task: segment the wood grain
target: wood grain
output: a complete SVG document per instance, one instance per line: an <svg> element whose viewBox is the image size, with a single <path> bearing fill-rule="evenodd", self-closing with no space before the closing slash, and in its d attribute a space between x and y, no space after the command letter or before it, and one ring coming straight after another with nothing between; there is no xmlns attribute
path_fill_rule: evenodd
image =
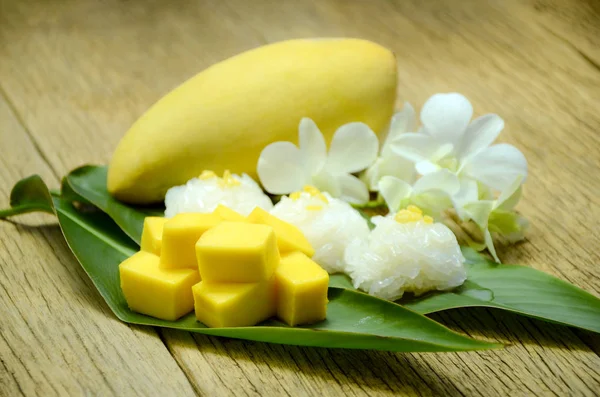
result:
<svg viewBox="0 0 600 397"><path fill-rule="evenodd" d="M147 395L155 393L185 395L194 395L192 387L152 328L125 325L116 319L68 248L52 216L32 214L18 219L18 223L0 221L0 395L89 395L130 394ZM58 180L52 173L4 99L0 96L0 191L2 208L6 207L11 186L17 179L38 172L48 182L56 185Z"/></svg>
<svg viewBox="0 0 600 397"><path fill-rule="evenodd" d="M123 132L154 101L182 81L215 62L252 47L293 37L352 36L375 40L395 50L399 66L399 104L407 100L419 107L434 92L459 91L472 99L477 114L498 112L507 124L500 140L518 146L529 159L530 173L520 210L533 223L524 244L500 250L503 261L529 265L556 275L599 295L600 287L598 220L600 216L600 116L596 110L600 100L599 36L600 14L595 0L581 1L344 1L251 2L237 1L56 1L0 2L0 85L21 123L12 120L10 139L29 139L22 128L29 132L34 153L10 157L2 180L6 186L28 172L43 172L52 181L74 167L86 163L106 163ZM595 395L600 388L600 365L598 336L490 310L459 310L435 315L435 319L470 335L510 343L503 351L433 355L297 348L208 337L167 330L145 331L143 342L129 342L128 348L163 352L154 359L146 358L153 375L138 379L121 373L109 378L113 385L128 382L132 390L151 392L153 381L176 379L168 371L184 373L196 393L212 395L380 395L398 393L413 395ZM91 297L80 304L82 320L69 322L65 329L96 330L101 324L103 335L119 338L141 333L117 322L95 293L88 291ZM102 386L101 374L114 372L114 361L103 361L77 346L84 362L96 359L96 371L69 366L64 373L76 378L83 376L88 388L98 382L97 395L116 391ZM29 243L28 260L37 264L49 249L38 237L51 231L31 229L6 232L14 241ZM24 394L60 387L71 384L67 376L47 376L47 383L23 376L19 379L5 375L8 386L26 388ZM53 260L68 261L72 271L83 276L69 288L93 288L81 270L77 268L63 246ZM5 367L8 373L22 373L17 360L32 354L35 350L13 341L21 349ZM4 268L15 272L22 260L16 245L7 247ZM45 339L40 343L49 354L59 355L61 348ZM58 279L61 273L53 267L47 276ZM143 365L125 357L122 365ZM95 328L84 317L94 314ZM41 321L42 317L31 314L31 321ZM173 355L165 358L163 345ZM61 239L54 234L53 247Z"/></svg>

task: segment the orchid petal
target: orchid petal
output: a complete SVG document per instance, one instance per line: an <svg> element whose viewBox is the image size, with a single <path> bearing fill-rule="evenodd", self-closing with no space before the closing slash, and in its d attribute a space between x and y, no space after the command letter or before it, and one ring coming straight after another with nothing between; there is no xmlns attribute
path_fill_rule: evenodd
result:
<svg viewBox="0 0 600 397"><path fill-rule="evenodd" d="M477 202L467 203L464 207L464 211L468 214L469 218L479 226L482 230L488 228L488 222L490 215L494 209L494 202L487 200L475 201Z"/></svg>
<svg viewBox="0 0 600 397"><path fill-rule="evenodd" d="M383 157L391 154L391 142L400 135L414 130L416 123L416 114L414 109L410 103L406 102L405 103L402 111L395 113L392 118L388 134L384 142L381 153Z"/></svg>
<svg viewBox="0 0 600 397"><path fill-rule="evenodd" d="M327 158L327 148L325 140L321 132L313 120L309 118L303 118L300 123L299 128L299 145L304 165L305 171L311 176L319 172L323 167Z"/></svg>
<svg viewBox="0 0 600 397"><path fill-rule="evenodd" d="M426 175L432 173L434 173L442 169L440 166L428 160L422 160L424 161L420 161L415 164L415 168L418 173L422 175Z"/></svg>
<svg viewBox="0 0 600 397"><path fill-rule="evenodd" d="M441 160L445 157L452 154L453 153L455 148L453 144L449 143L445 143L438 146L435 150L430 157L430 161L437 162Z"/></svg>
<svg viewBox="0 0 600 397"><path fill-rule="evenodd" d="M413 193L410 198L410 202L423 210L423 212L437 220L441 218L443 213L452 206L452 202L449 196L440 190L431 190L417 195Z"/></svg>
<svg viewBox="0 0 600 397"><path fill-rule="evenodd" d="M486 245L488 249L488 250L494 259L497 263L501 263L498 257L495 249L494 244L490 231L487 229L485 229L484 237Z"/></svg>
<svg viewBox="0 0 600 397"><path fill-rule="evenodd" d="M391 151L398 155L416 163L430 158L431 155L435 152L438 145L433 138L423 133L405 133L392 140L390 143L390 147Z"/></svg>
<svg viewBox="0 0 600 397"><path fill-rule="evenodd" d="M275 142L265 147L260 155L257 166L257 173L266 191L272 194L287 194L301 189L307 182L305 171L303 167L301 153L299 149L290 142Z"/></svg>
<svg viewBox="0 0 600 397"><path fill-rule="evenodd" d="M466 97L457 93L449 93L445 94L436 94L430 97L423 106L421 113L421 120L425 128L425 132L435 138L438 142L451 143L455 145L460 142L463 135L471 119L473 113L473 109L471 104Z"/></svg>
<svg viewBox="0 0 600 397"><path fill-rule="evenodd" d="M346 174L340 174L335 176L340 184L341 191L340 198L345 201L352 204L366 204L369 200L369 192L366 185L358 178L352 175Z"/></svg>
<svg viewBox="0 0 600 397"><path fill-rule="evenodd" d="M516 206L521 197L522 191L521 187L523 182L524 177L520 175L515 180L508 188L502 191L496 202L495 208L506 210L510 210Z"/></svg>
<svg viewBox="0 0 600 397"><path fill-rule="evenodd" d="M418 195L431 190L436 190L447 193L449 195L454 195L460 190L460 183L457 176L453 173L445 169L440 170L423 176L417 180L413 187L413 194Z"/></svg>
<svg viewBox="0 0 600 397"><path fill-rule="evenodd" d="M389 176L385 176L379 181L378 188L386 204L391 212L394 212L398 210L403 200L411 195L412 191L412 187L407 183L395 177Z"/></svg>
<svg viewBox="0 0 600 397"><path fill-rule="evenodd" d="M497 195L492 188L480 182L476 181L473 179L466 177L468 178L462 178L464 179L471 180L475 182L477 186L477 196L474 200L496 200L497 196Z"/></svg>
<svg viewBox="0 0 600 397"><path fill-rule="evenodd" d="M331 144L326 167L333 173L352 173L360 171L366 168L376 160L378 154L379 142L377 136L366 124L355 122L342 125L334 134Z"/></svg>
<svg viewBox="0 0 600 397"><path fill-rule="evenodd" d="M416 176L414 164L408 160L398 156L391 156L383 159L381 166L381 177L388 175L396 177L408 183L414 183Z"/></svg>
<svg viewBox="0 0 600 397"><path fill-rule="evenodd" d="M378 191L378 183L380 179L384 176L383 173L382 167L384 160L383 158L379 157L374 164L369 167L365 172L361 173L360 177L363 182L366 183L370 191Z"/></svg>
<svg viewBox="0 0 600 397"><path fill-rule="evenodd" d="M504 127L504 120L495 114L488 114L474 119L467 128L463 137L460 149L459 157L464 158L475 154L491 145L501 132Z"/></svg>
<svg viewBox="0 0 600 397"><path fill-rule="evenodd" d="M499 191L503 191L510 187L517 177L521 176L525 178L527 174L527 162L524 155L518 149L511 145L507 144L498 144L485 149L468 159L462 168L461 172Z"/></svg>
<svg viewBox="0 0 600 397"><path fill-rule="evenodd" d="M516 234L518 233L522 235L523 228L522 217L514 211L510 211L494 210L490 215L488 222L488 229L492 232L498 233L503 236L507 235Z"/></svg>
<svg viewBox="0 0 600 397"><path fill-rule="evenodd" d="M339 197L342 193L341 187L339 182L336 176L327 171L328 170L323 169L317 174L312 176L311 184L321 191L329 193L333 197Z"/></svg>
<svg viewBox="0 0 600 397"><path fill-rule="evenodd" d="M463 208L467 203L476 202L478 199L478 186L476 181L468 178L460 179L460 188L452 197L453 204L459 218L464 221L467 221L469 217L468 216Z"/></svg>
<svg viewBox="0 0 600 397"><path fill-rule="evenodd" d="M529 222L522 216L512 211L504 212L506 211L495 211L490 215L489 225L489 229L491 232L495 232L501 235L503 240L504 240L511 244L523 240L525 236L525 232L529 225Z"/></svg>
<svg viewBox="0 0 600 397"><path fill-rule="evenodd" d="M474 202L478 200L478 188L477 181L467 178L461 178L460 181L460 185L459 189L453 196L453 200L463 205L467 203Z"/></svg>
<svg viewBox="0 0 600 397"><path fill-rule="evenodd" d="M378 191L378 183L383 176L394 176L408 183L413 183L415 179L415 173L414 164L408 160L398 156L393 155L388 157L379 157L372 166L368 168L361 178L368 186L371 191Z"/></svg>

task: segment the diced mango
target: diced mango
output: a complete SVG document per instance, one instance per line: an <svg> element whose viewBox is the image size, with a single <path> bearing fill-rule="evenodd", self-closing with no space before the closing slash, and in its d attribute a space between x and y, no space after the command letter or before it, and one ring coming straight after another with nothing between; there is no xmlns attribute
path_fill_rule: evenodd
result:
<svg viewBox="0 0 600 397"><path fill-rule="evenodd" d="M325 319L326 313L329 276L327 272L311 259L301 252L296 252L283 257L279 266L276 271L275 279L277 294L277 316L291 326L314 323Z"/></svg>
<svg viewBox="0 0 600 397"><path fill-rule="evenodd" d="M229 327L252 326L274 315L275 311L275 296L274 279L255 283L209 283L203 281L193 286L195 313L198 320L209 327Z"/></svg>
<svg viewBox="0 0 600 397"><path fill-rule="evenodd" d="M314 255L314 250L312 246L301 231L297 227L286 222L274 216L260 207L256 207L247 218L250 223L263 224L271 226L274 229L279 249L281 253L300 251L310 257Z"/></svg>
<svg viewBox="0 0 600 397"><path fill-rule="evenodd" d="M271 279L276 267L279 263L280 257L274 232L270 226L247 223L222 222L202 235L196 245L198 265L202 279L212 283L249 283L267 280Z"/></svg>
<svg viewBox="0 0 600 397"><path fill-rule="evenodd" d="M219 216L222 220L226 221L237 222L245 222L248 220L244 216L232 209L224 205L219 204L213 212L215 215Z"/></svg>
<svg viewBox="0 0 600 397"><path fill-rule="evenodd" d="M173 217L164 224L160 260L160 266L163 268L186 268L197 269L197 265L195 249L195 245L199 238L207 231L221 222L221 218L214 214L200 213L182 213Z"/></svg>
<svg viewBox="0 0 600 397"><path fill-rule="evenodd" d="M130 309L137 312L165 320L173 321L192 311L194 306L193 296L191 287L200 281L198 270L184 269L161 269L159 265L159 257L148 252L140 251L124 261L119 266L121 288Z"/></svg>
<svg viewBox="0 0 600 397"><path fill-rule="evenodd" d="M160 255L161 251L162 237L163 227L167 219L163 217L146 217L144 220L142 236L141 241L141 250L158 255Z"/></svg>

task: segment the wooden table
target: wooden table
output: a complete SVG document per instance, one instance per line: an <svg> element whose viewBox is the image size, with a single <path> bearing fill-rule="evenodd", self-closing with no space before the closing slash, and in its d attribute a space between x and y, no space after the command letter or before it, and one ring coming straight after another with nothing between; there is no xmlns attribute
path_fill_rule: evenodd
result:
<svg viewBox="0 0 600 397"><path fill-rule="evenodd" d="M505 262L525 264L551 273L599 295L600 291L600 110L600 4L597 0L379 1L96 1L92 0L32 1L0 0L0 204L7 207L10 188L20 178L37 172L54 187L68 170L85 163L107 163L120 137L145 109L176 85L211 64L252 47L294 37L357 36L378 42L396 51L399 70L398 101L409 101L418 107L434 92L461 91L472 100L477 114L496 112L507 121L501 140L517 145L528 157L530 174L520 209L533 223L525 242L500 252ZM248 342L124 324L116 319L71 254L52 216L31 215L0 223L0 394L5 395L241 395L368 395L399 394L448 395L593 395L600 392L600 338L590 333L485 309L457 310L433 316L450 327L468 335L510 344L505 350L449 354L407 354L303 348Z"/></svg>

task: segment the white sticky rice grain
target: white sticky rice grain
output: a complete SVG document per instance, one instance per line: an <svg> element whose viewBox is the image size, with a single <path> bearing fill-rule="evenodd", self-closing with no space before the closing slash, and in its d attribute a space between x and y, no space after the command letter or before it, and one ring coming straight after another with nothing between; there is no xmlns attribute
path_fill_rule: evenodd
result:
<svg viewBox="0 0 600 397"><path fill-rule="evenodd" d="M327 198L327 202L306 192L302 192L299 198L295 199L284 197L274 207L271 213L281 219L298 227L305 235L315 250L313 260L330 273L345 272L344 252L348 244L357 237L366 238L369 233L369 228L365 219L353 208L347 203L341 200L333 198L328 193L321 193Z"/></svg>
<svg viewBox="0 0 600 397"><path fill-rule="evenodd" d="M244 215L248 215L255 207L260 207L268 211L273 207L271 200L251 177L246 174L239 176L234 174L230 176L240 184L230 185L224 184L221 178L215 177L204 179L195 178L191 179L184 185L173 187L167 191L165 199L165 217L170 218L177 214L189 212L204 213L211 213L220 203Z"/></svg>
<svg viewBox="0 0 600 397"><path fill-rule="evenodd" d="M447 290L462 285L466 278L465 260L461 252L455 236L445 225L438 223L428 224L423 221L404 223L397 223L392 216L372 218L377 227L365 238L356 238L348 247L345 253L346 269L353 281L354 286L372 295L389 300L399 299L406 292L413 292L416 296L432 290Z"/></svg>

